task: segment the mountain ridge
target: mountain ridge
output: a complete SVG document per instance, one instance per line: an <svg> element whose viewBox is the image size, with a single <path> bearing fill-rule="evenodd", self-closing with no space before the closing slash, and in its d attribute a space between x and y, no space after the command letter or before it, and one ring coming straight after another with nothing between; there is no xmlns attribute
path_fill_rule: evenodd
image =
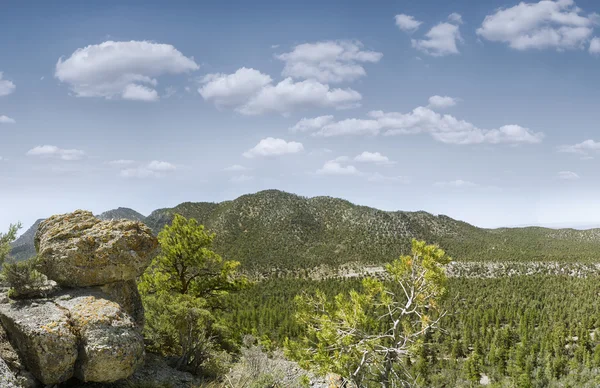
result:
<svg viewBox="0 0 600 388"><path fill-rule="evenodd" d="M292 270L311 268L321 265L336 267L348 263L381 264L409 251L410 239L415 238L438 244L458 261L540 261L589 262L600 261L600 229L581 230L535 227L486 229L477 227L445 215L434 215L425 211L386 211L354 204L344 199L327 196L305 197L277 190L265 190L221 202L184 202L174 207L154 210L146 217L130 208L119 208L102 213L100 217L133 219L144 222L157 234L178 213L189 218L195 218L210 231L216 233L215 250L226 258L240 260L245 268L262 271L275 269ZM35 231L30 229L14 243L13 255L20 259L25 258L23 252L31 253ZM24 235L31 239L30 245L23 244Z"/></svg>

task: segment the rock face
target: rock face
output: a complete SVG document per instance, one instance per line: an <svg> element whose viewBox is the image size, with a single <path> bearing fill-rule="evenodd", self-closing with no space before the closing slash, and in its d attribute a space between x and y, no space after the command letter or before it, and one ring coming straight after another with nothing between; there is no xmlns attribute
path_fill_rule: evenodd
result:
<svg viewBox="0 0 600 388"><path fill-rule="evenodd" d="M100 221L91 212L79 210L73 213L52 216L41 223L36 233L35 240L40 266L40 271L60 285L71 287L83 287L108 284L114 282L132 280L141 275L152 259L158 244L150 229L140 222L122 220Z"/></svg>
<svg viewBox="0 0 600 388"><path fill-rule="evenodd" d="M15 347L23 362L31 373L44 384L54 384L65 381L73 376L75 363L78 354L77 343L77 338L73 332L66 311L49 301L45 302L22 301L18 303L5 304L0 307L0 321L8 334L11 344Z"/></svg>
<svg viewBox="0 0 600 388"><path fill-rule="evenodd" d="M120 305L108 299L102 293L93 292L72 293L58 297L54 303L69 311L72 326L78 335L79 351L75 374L81 381L110 382L129 377L135 369L143 363L144 351L144 345L142 336L136 326L134 319L122 309Z"/></svg>
<svg viewBox="0 0 600 388"><path fill-rule="evenodd" d="M36 235L36 245L41 266L40 271L65 288L59 288L41 298L0 302L0 322L12 347L16 350L21 361L34 376L45 385L59 384L74 377L84 382L108 383L127 378L144 362L144 344L142 335L144 311L134 278L142 274L154 256L158 243L148 228L139 222L123 221L101 221L93 217L91 212L77 211L70 214L51 217L41 224ZM0 377L3 372L0 363Z"/></svg>
<svg viewBox="0 0 600 388"><path fill-rule="evenodd" d="M0 381L2 388L17 388L17 380L15 376L9 368L7 364L0 358Z"/></svg>

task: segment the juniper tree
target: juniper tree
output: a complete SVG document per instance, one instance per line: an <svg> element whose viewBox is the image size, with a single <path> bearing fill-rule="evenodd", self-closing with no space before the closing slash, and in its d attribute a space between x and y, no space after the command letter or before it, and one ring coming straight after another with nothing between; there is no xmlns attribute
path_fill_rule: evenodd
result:
<svg viewBox="0 0 600 388"><path fill-rule="evenodd" d="M407 386L419 377L410 375L407 365L423 343L426 334L437 328L444 313L440 308L439 302L446 292L446 278L444 266L451 261L440 248L420 241L412 240L412 255L403 256L386 266L387 280L383 281L372 278L364 279L361 291L353 290L346 294L339 294L332 300L328 300L321 291L313 295L300 295L295 299L298 306L297 319L307 327L307 335L298 342L286 341L288 355L300 361L302 366L313 369L323 374L329 372L337 373L360 388L380 386L386 388Z"/></svg>

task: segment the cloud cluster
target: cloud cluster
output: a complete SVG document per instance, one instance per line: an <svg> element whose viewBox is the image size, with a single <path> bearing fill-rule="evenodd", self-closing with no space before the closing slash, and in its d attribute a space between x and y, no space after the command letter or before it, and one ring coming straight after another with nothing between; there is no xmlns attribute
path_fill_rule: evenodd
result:
<svg viewBox="0 0 600 388"><path fill-rule="evenodd" d="M413 33L421 26L422 22L417 20L412 16L404 14L399 14L395 16L396 26L401 30L408 33Z"/></svg>
<svg viewBox="0 0 600 388"><path fill-rule="evenodd" d="M148 163L142 164L138 164L136 167L122 168L119 175L124 178L158 178L166 176L169 173L176 171L177 167L169 162L155 160ZM123 165L137 164L133 161L132 163L123 163ZM114 165L119 165L119 163L115 163Z"/></svg>
<svg viewBox="0 0 600 388"><path fill-rule="evenodd" d="M362 98L361 94L352 89L333 88L314 79L309 79L296 82L289 76L275 85L270 76L254 69L241 68L232 74L225 74L219 73L206 75L202 80L202 86L197 90L205 100L214 102L219 108L234 108L237 112L247 115L257 115L265 113L273 113L288 114L297 109L312 108L325 108L346 109L358 106Z"/></svg>
<svg viewBox="0 0 600 388"><path fill-rule="evenodd" d="M600 142L597 142L591 139L589 139L579 143L572 145L563 145L558 147L558 152L570 153L574 153L583 155L587 155L589 152L600 151Z"/></svg>
<svg viewBox="0 0 600 388"><path fill-rule="evenodd" d="M355 157L353 161L364 163L372 163L380 165L386 165L395 164L395 162L390 160L388 157L378 152L373 152L365 151Z"/></svg>
<svg viewBox="0 0 600 388"><path fill-rule="evenodd" d="M434 26L426 33L422 39L411 39L412 47L422 52L431 56L438 57L460 53L458 49L457 43L463 41L462 37L460 33L459 26L462 22L461 14L453 13L448 17L448 21L442 22ZM412 16L404 15L396 15L396 23L404 32L413 32L420 26L421 22L416 21ZM398 16L401 16L400 21L400 25L398 22Z"/></svg>
<svg viewBox="0 0 600 388"><path fill-rule="evenodd" d="M159 97L156 88L158 82L156 77L168 74L180 74L199 69L194 59L185 56L173 46L168 44L162 44L146 41L131 41L123 42L107 41L100 44L87 46L78 49L65 59L61 57L56 64L55 77L68 85L75 95L81 97L102 97L107 99L118 98L143 101L156 101Z"/></svg>
<svg viewBox="0 0 600 388"><path fill-rule="evenodd" d="M25 155L29 156L47 158L53 158L62 160L67 161L74 161L82 159L85 157L85 152L81 150L75 149L63 149L53 145L40 145L42 146L37 146L29 150Z"/></svg>
<svg viewBox="0 0 600 388"><path fill-rule="evenodd" d="M458 99L451 97L447 96L443 96L436 95L429 97L429 103L428 107L434 109L443 109L451 107L456 105L458 101Z"/></svg>
<svg viewBox="0 0 600 388"><path fill-rule="evenodd" d="M387 136L409 134L428 133L436 140L444 143L455 144L479 144L483 143L492 144L532 144L541 142L545 135L540 132L534 132L527 128L514 124L506 125L493 129L482 129L467 121L458 119L451 115L438 113L427 107L418 107L407 113L375 111L368 112L369 118L365 119L351 118L338 121L310 119L303 119L292 128L297 127L313 131L313 136L328 137L354 135L368 135L375 136L381 133ZM440 105L449 106L450 100L445 97L434 96L429 100ZM318 129L316 123L324 124Z"/></svg>
<svg viewBox="0 0 600 388"><path fill-rule="evenodd" d="M275 56L286 64L281 74L285 77L291 77L295 79L311 79L326 83L335 83L350 82L367 75L362 63L376 63L382 58L383 54L379 52L363 50L363 43L356 41L323 41L314 43L306 43L295 46L290 52Z"/></svg>
<svg viewBox="0 0 600 388"><path fill-rule="evenodd" d="M563 50L584 48L592 35L594 27L598 24L598 14L583 15L581 9L575 5L574 0L543 0L536 3L528 3L522 2L512 7L498 9L495 13L486 16L481 26L476 32L480 36L490 41L507 43L510 47L517 50L540 49L550 49ZM590 51L595 52L598 48L596 43Z"/></svg>
<svg viewBox="0 0 600 388"><path fill-rule="evenodd" d="M292 141L288 142L282 139L269 137L264 139L263 139L254 147L243 153L243 156L247 158L278 156L288 154L293 154L301 152L305 149L301 143Z"/></svg>
<svg viewBox="0 0 600 388"><path fill-rule="evenodd" d="M12 81L4 79L3 76L3 72L0 72L0 97L2 96L6 96L14 92L16 88L16 86Z"/></svg>
<svg viewBox="0 0 600 388"><path fill-rule="evenodd" d="M351 159L346 156L341 156L325 162L323 166L316 171L316 175L337 176L354 176L366 179L371 182L380 183L400 183L405 184L410 182L410 178L403 176L390 176L384 175L378 172L364 172L360 170L353 165L349 163ZM386 160L389 162L388 158L378 153L363 152L363 153L354 158L354 161L363 162L374 162L378 164L379 161Z"/></svg>
<svg viewBox="0 0 600 388"><path fill-rule="evenodd" d="M5 115L0 115L0 124L15 124L16 122L16 120Z"/></svg>

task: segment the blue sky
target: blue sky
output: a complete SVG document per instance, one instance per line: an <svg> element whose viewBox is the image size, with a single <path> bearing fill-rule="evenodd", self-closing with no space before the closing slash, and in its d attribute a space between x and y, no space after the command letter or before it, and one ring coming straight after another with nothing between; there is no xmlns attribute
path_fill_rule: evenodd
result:
<svg viewBox="0 0 600 388"><path fill-rule="evenodd" d="M98 212L124 205L145 213L185 201L219 201L274 187L306 196L329 195L388 210L424 210L457 218L484 227L531 224L588 226L600 220L597 128L600 72L600 5L594 2L564 0L523 3L495 1L403 1L358 2L342 1L316 2L179 1L175 2L81 2L3 1L0 12L0 230L5 230L11 222L22 221L26 226L38 218L82 208Z"/></svg>

